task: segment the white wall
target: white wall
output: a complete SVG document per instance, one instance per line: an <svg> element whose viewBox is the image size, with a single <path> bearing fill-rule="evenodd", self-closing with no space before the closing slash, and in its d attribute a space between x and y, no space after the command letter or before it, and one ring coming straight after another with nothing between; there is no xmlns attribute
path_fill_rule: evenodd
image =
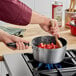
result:
<svg viewBox="0 0 76 76"><path fill-rule="evenodd" d="M21 1L27 5L35 11L37 11L37 12L50 18L51 18L52 11L50 10L52 10L51 7L52 9L51 5L54 0L19 0ZM64 17L64 12L66 8L69 8L69 4L70 0L60 0L63 4L63 19ZM6 23L0 21L0 25L6 25Z"/></svg>

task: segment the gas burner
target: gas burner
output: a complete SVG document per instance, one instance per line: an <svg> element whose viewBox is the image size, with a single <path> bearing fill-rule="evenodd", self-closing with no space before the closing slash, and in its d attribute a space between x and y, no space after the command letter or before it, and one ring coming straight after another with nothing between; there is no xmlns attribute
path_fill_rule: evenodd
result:
<svg viewBox="0 0 76 76"><path fill-rule="evenodd" d="M64 60L60 63L56 64L47 64L41 63L35 60L34 61L33 54L26 53L22 54L22 55L24 59L27 64L27 65L33 74L35 76L76 76L76 50L67 50L67 52L66 52Z"/></svg>
<svg viewBox="0 0 76 76"><path fill-rule="evenodd" d="M50 70L55 68L55 66L58 68L62 68L61 64L49 64L39 63L37 69L38 70L43 68L44 66L44 69Z"/></svg>

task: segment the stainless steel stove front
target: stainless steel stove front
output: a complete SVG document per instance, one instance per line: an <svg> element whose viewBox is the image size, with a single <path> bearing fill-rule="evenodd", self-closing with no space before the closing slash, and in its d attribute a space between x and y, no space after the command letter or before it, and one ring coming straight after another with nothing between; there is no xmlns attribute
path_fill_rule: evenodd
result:
<svg viewBox="0 0 76 76"><path fill-rule="evenodd" d="M4 63L4 61L0 61L0 76L8 76L8 71Z"/></svg>
<svg viewBox="0 0 76 76"><path fill-rule="evenodd" d="M4 62L7 68L9 75L10 76L33 76L30 70L24 60L22 56L20 55L22 54L13 54L9 55L4 55ZM8 76L8 75L7 74L7 76Z"/></svg>

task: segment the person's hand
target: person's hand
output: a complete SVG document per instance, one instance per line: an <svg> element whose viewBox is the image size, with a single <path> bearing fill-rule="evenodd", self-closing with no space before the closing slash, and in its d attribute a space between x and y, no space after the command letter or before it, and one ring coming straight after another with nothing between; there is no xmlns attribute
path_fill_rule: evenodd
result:
<svg viewBox="0 0 76 76"><path fill-rule="evenodd" d="M10 43L14 43L15 41L17 48L9 47L10 48L14 50L16 49L21 50L27 49L28 47L29 46L25 46L23 42L28 43L27 41L22 38L12 35L8 34L9 33L2 31L4 30L0 30L1 35L0 36L0 41L4 42L6 44Z"/></svg>
<svg viewBox="0 0 76 76"><path fill-rule="evenodd" d="M58 24L57 20L53 19L49 20L51 19L45 19L44 23L42 24L40 24L40 26L44 31L48 32L53 35L57 35L58 33L59 27L58 29Z"/></svg>
<svg viewBox="0 0 76 76"><path fill-rule="evenodd" d="M5 44L10 43L14 43L15 41L16 45L16 48L10 47L8 47L14 50L16 49L19 50L23 50L28 49L28 45L25 46L24 43L29 43L27 41L22 38L12 35L9 36L11 37L6 38L4 41Z"/></svg>

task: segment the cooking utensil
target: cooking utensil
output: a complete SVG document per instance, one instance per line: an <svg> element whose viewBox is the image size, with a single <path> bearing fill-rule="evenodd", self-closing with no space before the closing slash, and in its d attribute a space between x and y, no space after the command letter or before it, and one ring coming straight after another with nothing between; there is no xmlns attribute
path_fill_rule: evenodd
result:
<svg viewBox="0 0 76 76"><path fill-rule="evenodd" d="M69 12L71 12L72 0L70 2Z"/></svg>
<svg viewBox="0 0 76 76"><path fill-rule="evenodd" d="M65 39L61 38L58 39L61 41L61 42L63 46L63 47L56 49L47 49L39 48L36 46L42 42L43 43L49 44L47 43L52 43L52 41L55 45L56 43L56 41L54 36L42 36L40 37L34 38L32 41L33 55L35 60L36 60L43 63L55 64L61 62L64 58L66 50L67 41Z"/></svg>
<svg viewBox="0 0 76 76"><path fill-rule="evenodd" d="M69 13L70 12L74 12L74 10L76 2L75 0L71 0L70 3Z"/></svg>
<svg viewBox="0 0 76 76"><path fill-rule="evenodd" d="M73 12L74 12L75 5L76 3L75 4L76 1L74 0L73 1L72 13Z"/></svg>
<svg viewBox="0 0 76 76"><path fill-rule="evenodd" d="M62 46L62 44L58 38L57 34L55 37L56 43L56 44L60 49Z"/></svg>
<svg viewBox="0 0 76 76"><path fill-rule="evenodd" d="M37 47L40 43L45 43L46 44L54 42L52 43L56 44L56 41L54 36L40 36L42 37L37 37L32 40L32 46L34 59L40 62L45 63L53 64L61 62L64 58L66 50L67 41L65 39L61 38L58 39L61 41L61 42L63 46L63 47L55 49L45 49ZM11 44L13 43L11 43L6 45L16 47L16 43ZM24 43L26 44L24 45L30 45L28 44Z"/></svg>

